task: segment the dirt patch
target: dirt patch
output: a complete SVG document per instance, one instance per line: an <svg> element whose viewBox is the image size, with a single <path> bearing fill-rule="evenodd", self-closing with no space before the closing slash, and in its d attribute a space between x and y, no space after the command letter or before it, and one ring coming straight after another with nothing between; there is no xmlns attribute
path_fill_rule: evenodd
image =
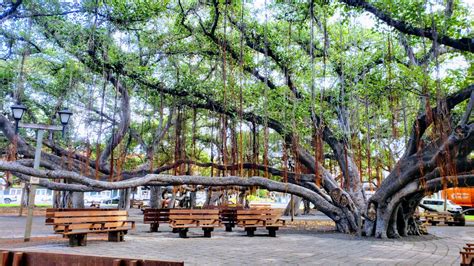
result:
<svg viewBox="0 0 474 266"><path fill-rule="evenodd" d="M333 231L335 227L335 223L332 221L309 220L308 220L296 220L292 221L286 221L286 225L288 228L300 230L308 230L327 231Z"/></svg>

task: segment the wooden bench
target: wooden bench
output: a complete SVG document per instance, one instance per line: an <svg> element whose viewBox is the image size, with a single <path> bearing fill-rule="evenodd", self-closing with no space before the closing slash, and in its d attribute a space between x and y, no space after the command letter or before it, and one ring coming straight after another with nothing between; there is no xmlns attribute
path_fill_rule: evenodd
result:
<svg viewBox="0 0 474 266"><path fill-rule="evenodd" d="M461 259L461 265L464 266L470 266L474 265L474 243L467 243L466 246L463 247L463 251L460 251Z"/></svg>
<svg viewBox="0 0 474 266"><path fill-rule="evenodd" d="M247 236L254 236L254 231L255 233L257 227L265 227L269 232L269 236L274 237L276 236L276 231L281 227L285 225L285 220L279 219L281 216L281 211L274 209L268 209L259 208L257 209L249 209L237 210L237 223L238 227L244 228L247 233Z"/></svg>
<svg viewBox="0 0 474 266"><path fill-rule="evenodd" d="M45 224L48 225L53 225L53 223L54 213L62 211L63 212L68 211L81 211L98 210L102 211L119 210L115 208L106 209L86 208L48 208L46 209L45 220Z"/></svg>
<svg viewBox="0 0 474 266"><path fill-rule="evenodd" d="M250 203L249 206L252 209L271 209L271 204L269 203Z"/></svg>
<svg viewBox="0 0 474 266"><path fill-rule="evenodd" d="M240 207L226 207L220 209L220 216L221 222L225 227L227 232L232 232L232 228L234 228L237 223L237 210L242 209L244 209Z"/></svg>
<svg viewBox="0 0 474 266"><path fill-rule="evenodd" d="M170 209L161 209L145 208L147 209L143 209L144 217L144 224L150 224L150 231L153 232L158 232L159 224L169 223L170 221L169 217L170 215Z"/></svg>
<svg viewBox="0 0 474 266"><path fill-rule="evenodd" d="M181 238L187 238L187 233L189 228L202 228L205 237L211 237L211 233L215 227L219 227L221 226L219 218L219 210L215 209L171 209L169 214L170 226L173 230L178 232Z"/></svg>
<svg viewBox="0 0 474 266"><path fill-rule="evenodd" d="M100 210L90 209L92 210L74 211L60 211L54 212L53 219L53 227L55 232L69 238L69 246L86 246L87 234L92 233L108 233L108 241L116 242L123 241L125 234L130 230L135 228L135 224L134 221L129 221L127 211L113 210Z"/></svg>
<svg viewBox="0 0 474 266"><path fill-rule="evenodd" d="M242 209L243 209L243 205L237 205L233 204L235 205L217 206L210 206L207 208L212 209L218 209L219 211L219 215L221 223L225 226L227 232L232 232L232 228L237 224L237 210Z"/></svg>
<svg viewBox="0 0 474 266"><path fill-rule="evenodd" d="M453 214L452 214L448 212L431 212L427 211L420 214L420 218L421 220L431 224L433 226L438 225L436 224L442 223L446 224L450 226L455 224L454 218Z"/></svg>
<svg viewBox="0 0 474 266"><path fill-rule="evenodd" d="M133 208L142 209L144 206L144 201L142 200L133 200L133 198L130 202L130 207Z"/></svg>

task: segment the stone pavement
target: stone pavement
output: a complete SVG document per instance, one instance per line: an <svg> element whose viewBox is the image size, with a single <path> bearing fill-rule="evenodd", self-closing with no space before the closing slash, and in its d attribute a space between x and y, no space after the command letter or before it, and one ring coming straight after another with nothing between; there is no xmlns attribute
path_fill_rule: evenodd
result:
<svg viewBox="0 0 474 266"><path fill-rule="evenodd" d="M474 242L474 225L459 227L438 226L428 228L431 235L419 237L409 237L398 240L384 240L369 238L363 238L332 232L324 232L312 229L308 230L291 228L281 229L277 233L277 238L272 238L265 236L266 230L257 230L257 235L252 238L246 237L242 229L237 229L230 233L218 228L213 234L212 238L203 238L202 230L196 229L190 230L188 239L180 239L177 234L173 234L167 225L160 227L161 232L155 233L148 232L149 226L138 222L136 230L129 233L125 238L125 242L117 243L104 242L103 237L92 236L88 242L88 246L71 248L67 246L67 242L56 236L54 239L41 241L23 247L13 245L9 247L21 250L40 251L62 253L100 255L106 256L143 258L176 261L184 261L186 265L279 265L290 264L313 265L320 264L339 265L373 265L377 264L386 265L459 265L459 250L467 242ZM15 227L22 228L21 220L17 223L12 223L13 218L0 217L0 237L5 239L5 232L22 230L11 230ZM43 227L37 225L38 230L34 234L44 236ZM0 248L6 248L5 244L0 240ZM45 220L35 219L35 225ZM139 216L133 217L139 221ZM8 224L9 229L3 226Z"/></svg>

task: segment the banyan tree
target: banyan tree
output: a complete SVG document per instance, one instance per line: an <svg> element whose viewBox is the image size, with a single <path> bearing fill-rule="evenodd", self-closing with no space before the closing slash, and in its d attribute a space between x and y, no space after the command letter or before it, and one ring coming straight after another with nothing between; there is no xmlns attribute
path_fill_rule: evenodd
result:
<svg viewBox="0 0 474 266"><path fill-rule="evenodd" d="M28 182L30 176L40 177L41 186L78 195L84 192L150 186L155 194L172 185L172 191L206 189L211 193L225 190L251 193L259 188L291 194L310 202L335 222L337 231L380 237L397 237L419 233L413 215L422 197L449 187L473 186L474 125L471 112L474 103L472 9L466 1L376 1L350 0L328 1L106 1L84 0L75 2L11 0L0 5L0 76L2 80L0 87L1 170L6 183ZM55 123L57 110L67 107L75 112L64 138L51 133L43 145L41 169L33 169L34 131L22 130L17 134L8 108L19 101L28 108L22 121L48 124ZM364 183L376 192L370 198L365 194Z"/></svg>

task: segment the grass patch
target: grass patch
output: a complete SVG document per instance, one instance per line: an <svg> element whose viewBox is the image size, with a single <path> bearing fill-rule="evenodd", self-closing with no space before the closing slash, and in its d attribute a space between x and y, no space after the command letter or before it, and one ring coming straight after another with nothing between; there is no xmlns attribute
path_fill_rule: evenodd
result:
<svg viewBox="0 0 474 266"><path fill-rule="evenodd" d="M474 221L474 215L465 215L465 219L468 221Z"/></svg>

